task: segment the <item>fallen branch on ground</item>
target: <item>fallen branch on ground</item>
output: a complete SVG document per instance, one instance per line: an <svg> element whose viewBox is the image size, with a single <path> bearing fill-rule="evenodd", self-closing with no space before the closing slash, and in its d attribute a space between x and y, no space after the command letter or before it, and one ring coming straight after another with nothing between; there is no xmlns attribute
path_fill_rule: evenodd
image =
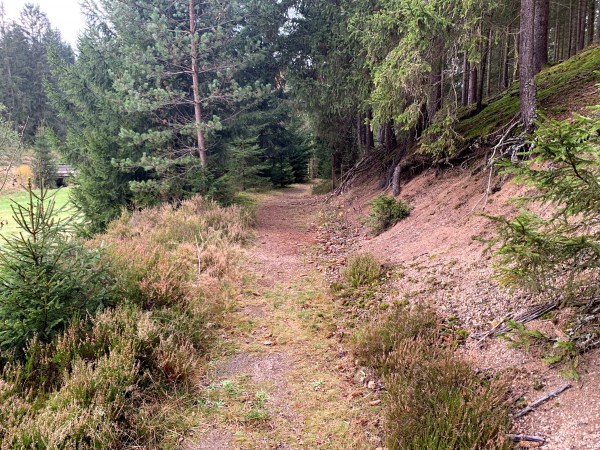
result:
<svg viewBox="0 0 600 450"><path fill-rule="evenodd" d="M515 434L509 434L508 437L511 441L516 442L528 442L545 443L545 438L540 436L531 435Z"/></svg>
<svg viewBox="0 0 600 450"><path fill-rule="evenodd" d="M509 317L504 320L485 333L473 336L479 338L478 345L481 345L486 338L490 336L497 336L503 334L512 330L512 328L508 326L499 326L509 321L525 324L532 321L557 308L560 304L561 300L557 300L549 303L538 305L523 313L513 317Z"/></svg>
<svg viewBox="0 0 600 450"><path fill-rule="evenodd" d="M515 416L515 418L519 418L531 412L535 411L536 408L551 399L557 396L568 389L573 386L569 383L567 383L548 393L525 408L519 411Z"/></svg>
<svg viewBox="0 0 600 450"><path fill-rule="evenodd" d="M348 189L353 181L361 174L371 169L378 160L380 155L378 149L373 149L373 150L364 155L343 177L338 187L328 196L327 201L329 201L332 197L341 195Z"/></svg>
<svg viewBox="0 0 600 450"><path fill-rule="evenodd" d="M555 309L560 305L560 301L555 301L548 303L538 305L523 313L512 318L507 318L504 322L511 321L523 324L530 322ZM505 326L496 330L494 333L495 336L508 332L512 330L512 328L508 326Z"/></svg>

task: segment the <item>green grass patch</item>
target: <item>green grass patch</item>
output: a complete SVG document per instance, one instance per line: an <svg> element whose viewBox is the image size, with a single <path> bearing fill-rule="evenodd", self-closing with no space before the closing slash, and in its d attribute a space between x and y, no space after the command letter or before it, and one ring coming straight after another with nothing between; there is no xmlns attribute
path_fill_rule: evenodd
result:
<svg viewBox="0 0 600 450"><path fill-rule="evenodd" d="M15 202L22 205L26 204L29 200L29 196L27 191L24 189L19 191L0 193L0 222L3 224L0 230L0 234L7 236L14 234L18 229L16 222L14 221L13 214L11 207ZM69 208L72 204L70 198L70 188L60 188L62 189L51 190L48 195L52 195L56 203L55 210L56 211L55 218L57 219L66 218L73 213L73 209Z"/></svg>
<svg viewBox="0 0 600 450"><path fill-rule="evenodd" d="M352 287L357 288L371 283L377 280L382 274L381 266L375 257L375 256L369 253L362 254L357 254L349 259L347 268L343 272L343 276L346 282Z"/></svg>

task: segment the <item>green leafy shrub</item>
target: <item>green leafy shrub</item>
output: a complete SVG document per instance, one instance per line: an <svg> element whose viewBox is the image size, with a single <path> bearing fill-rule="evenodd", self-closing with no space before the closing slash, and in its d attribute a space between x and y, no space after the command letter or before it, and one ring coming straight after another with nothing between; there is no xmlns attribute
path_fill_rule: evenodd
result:
<svg viewBox="0 0 600 450"><path fill-rule="evenodd" d="M433 310L423 306L398 305L375 324L371 324L357 336L356 354L361 364L374 368L382 377L386 390L384 396L385 431L386 447L390 449L510 449L505 434L509 428L508 409L505 403L506 391L502 382L493 379L489 380L477 375L469 364L454 355L452 334L448 333Z"/></svg>
<svg viewBox="0 0 600 450"><path fill-rule="evenodd" d="M542 216L525 209L513 220L500 217L493 217L498 226L499 236L493 243L500 242L496 271L501 281L510 286L523 287L535 292L543 292L551 297L562 299L563 305L570 302L585 303L588 299L598 298L600 270L600 210L600 119L581 116L572 121L547 120L539 126L529 151L522 154L523 162L503 160L501 164L505 172L516 176L516 181L534 187L538 193L532 197L517 199L523 206L534 204L549 206L552 213Z"/></svg>
<svg viewBox="0 0 600 450"><path fill-rule="evenodd" d="M34 193L30 184L28 204L12 204L13 217L19 228L19 232L2 238L4 242L0 260L0 348L20 353L30 339L34 338L47 343L74 318L85 318L114 303L114 280L107 271L100 251L86 247L72 238L71 219L57 219L54 199L43 186L39 194Z"/></svg>
<svg viewBox="0 0 600 450"><path fill-rule="evenodd" d="M349 258L347 266L342 275L346 282L351 286L355 288L372 283L378 279L381 275L381 266L375 257L375 256L369 253L362 253Z"/></svg>
<svg viewBox="0 0 600 450"><path fill-rule="evenodd" d="M390 196L382 195L372 200L369 204L371 208L370 212L365 221L366 225L369 226L376 235L380 234L396 224L398 222L409 216L411 208L407 203L397 200Z"/></svg>

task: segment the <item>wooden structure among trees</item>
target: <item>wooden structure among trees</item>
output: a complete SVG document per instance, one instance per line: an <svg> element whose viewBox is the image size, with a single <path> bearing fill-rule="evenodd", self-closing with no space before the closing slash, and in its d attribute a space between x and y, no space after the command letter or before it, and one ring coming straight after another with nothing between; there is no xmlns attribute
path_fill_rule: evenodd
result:
<svg viewBox="0 0 600 450"><path fill-rule="evenodd" d="M69 179L76 175L76 170L72 166L65 164L56 164L56 187L66 186Z"/></svg>

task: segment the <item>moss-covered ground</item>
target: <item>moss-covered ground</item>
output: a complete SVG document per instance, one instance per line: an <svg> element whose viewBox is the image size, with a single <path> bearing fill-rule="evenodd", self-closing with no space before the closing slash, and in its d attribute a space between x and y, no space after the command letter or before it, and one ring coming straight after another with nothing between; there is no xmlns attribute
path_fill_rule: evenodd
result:
<svg viewBox="0 0 600 450"><path fill-rule="evenodd" d="M599 92L594 86L600 82L600 46L594 46L567 60L545 69L537 76L538 96L540 114L560 117L565 113L573 111L582 111L584 107L596 104L599 100L598 95L588 95ZM519 110L520 99L518 82L515 82L511 88L488 101L485 107L477 114L470 114L469 110L462 111L465 118L458 124L457 131L468 141L491 134L499 128L508 123L515 117Z"/></svg>

